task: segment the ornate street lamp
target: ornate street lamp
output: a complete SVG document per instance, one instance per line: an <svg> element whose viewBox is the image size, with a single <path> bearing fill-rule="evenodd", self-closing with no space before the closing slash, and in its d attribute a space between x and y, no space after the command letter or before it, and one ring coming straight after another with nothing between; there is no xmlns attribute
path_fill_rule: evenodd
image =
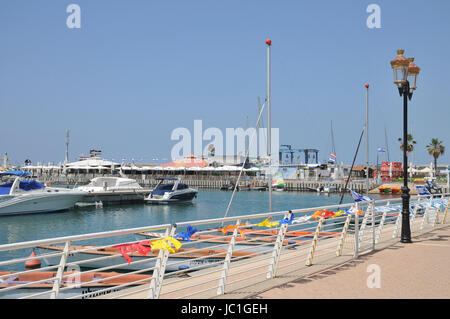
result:
<svg viewBox="0 0 450 319"><path fill-rule="evenodd" d="M411 243L410 218L409 220L410 211L409 207L410 199L407 176L407 133L408 135L407 126L407 119L408 99L411 100L413 92L416 88L417 77L421 69L414 63L414 58L406 58L403 54L405 50L398 50L396 58L390 62L394 73L394 84L396 84L398 88L400 96L403 96L403 174L404 184L402 188L402 219L401 242L406 243Z"/></svg>

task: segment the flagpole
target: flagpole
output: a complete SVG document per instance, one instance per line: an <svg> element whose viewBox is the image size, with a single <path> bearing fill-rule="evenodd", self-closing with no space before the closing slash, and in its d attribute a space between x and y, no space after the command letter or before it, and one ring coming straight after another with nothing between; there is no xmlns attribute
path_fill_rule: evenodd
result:
<svg viewBox="0 0 450 319"><path fill-rule="evenodd" d="M269 172L268 176L269 180L268 184L269 190L269 213L272 212L272 173L271 168L272 170L271 163L271 100L270 95L271 91L270 74L270 52L271 40L267 39L265 43L267 44L267 102L268 122L267 127L268 133L267 137L268 147L269 168Z"/></svg>
<svg viewBox="0 0 450 319"><path fill-rule="evenodd" d="M368 196L369 192L369 140L368 119L368 100L369 88L369 84L365 84L366 90L366 193Z"/></svg>

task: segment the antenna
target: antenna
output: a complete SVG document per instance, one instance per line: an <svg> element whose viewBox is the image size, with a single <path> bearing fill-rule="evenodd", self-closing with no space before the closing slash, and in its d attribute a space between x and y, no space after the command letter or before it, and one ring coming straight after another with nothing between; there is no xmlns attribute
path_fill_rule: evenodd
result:
<svg viewBox="0 0 450 319"><path fill-rule="evenodd" d="M334 139L333 126L333 122L331 119L331 134L332 150L332 154L336 155L335 146Z"/></svg>
<svg viewBox="0 0 450 319"><path fill-rule="evenodd" d="M389 151L387 136L386 125L385 126L385 144L387 152L388 162L390 162Z"/></svg>
<svg viewBox="0 0 450 319"><path fill-rule="evenodd" d="M66 146L65 159L65 163L66 165L69 161L69 129L67 129L66 134Z"/></svg>

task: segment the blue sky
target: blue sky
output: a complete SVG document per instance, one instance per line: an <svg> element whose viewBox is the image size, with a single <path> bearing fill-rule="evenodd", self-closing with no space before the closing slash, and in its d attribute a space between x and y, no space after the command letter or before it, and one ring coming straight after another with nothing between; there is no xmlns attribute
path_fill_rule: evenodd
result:
<svg viewBox="0 0 450 319"><path fill-rule="evenodd" d="M63 161L65 152L65 131L70 128L70 161L94 148L102 149L105 158L118 160L125 159L149 163L153 157L170 158L171 148L177 143L169 138L173 129L183 127L193 130L194 120L202 119L204 128L246 127L246 116L253 127L257 117L257 97L266 97L266 38L272 38L272 126L280 128L280 144L292 144L294 148L318 148L320 160L327 159L331 150L330 121L333 120L335 144L338 160L351 163L365 119L365 83L370 83L369 108L370 163L376 164L376 147L384 145L386 126L391 160L402 160L397 138L402 134L402 101L393 83L389 61L395 57L397 49L404 48L406 56L414 56L421 70L417 89L409 106L409 125L417 143L412 159L420 163L431 163L425 147L434 136L443 141L448 150L439 163L450 163L450 60L446 58L450 49L450 2L445 0L425 1L195 1L22 1L2 0L0 4L0 115L0 153L7 152L12 161L22 163L27 157L34 162ZM81 7L81 29L68 29L66 7L73 2ZM378 4L381 9L381 29L369 29L366 24L368 4ZM365 162L365 144L361 144L358 162Z"/></svg>

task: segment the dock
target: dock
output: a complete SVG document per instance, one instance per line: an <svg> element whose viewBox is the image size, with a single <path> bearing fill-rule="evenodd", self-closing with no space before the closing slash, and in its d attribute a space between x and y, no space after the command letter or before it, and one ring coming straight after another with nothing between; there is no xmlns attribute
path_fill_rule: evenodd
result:
<svg viewBox="0 0 450 319"><path fill-rule="evenodd" d="M285 190L290 191L317 191L318 187L330 188L334 188L336 192L341 192L345 188L346 180L340 180L332 181L325 179L285 179ZM235 181L237 177L217 176L194 177L187 175L180 175L176 174L171 177L181 177L184 183L190 187L205 189L219 189L224 185ZM80 174L75 176L53 175L42 174L36 177L42 183L54 185L78 186L88 184L92 178L96 177L107 176L99 174ZM127 178L135 179L142 187L150 189L156 186L158 182L158 177L163 177L163 175L159 176L133 175L127 175ZM366 188L366 179L353 179L347 184L347 189L351 189L358 192L363 192ZM267 180L253 177L249 180L254 187L267 187ZM369 182L370 190L379 186L372 178Z"/></svg>
<svg viewBox="0 0 450 319"><path fill-rule="evenodd" d="M149 195L152 189L143 189L139 190L135 190L131 191L127 190L120 190L104 191L92 193L88 193L82 200L83 203L96 203L101 202L104 204L112 204L131 203L135 203L144 202L144 198Z"/></svg>

